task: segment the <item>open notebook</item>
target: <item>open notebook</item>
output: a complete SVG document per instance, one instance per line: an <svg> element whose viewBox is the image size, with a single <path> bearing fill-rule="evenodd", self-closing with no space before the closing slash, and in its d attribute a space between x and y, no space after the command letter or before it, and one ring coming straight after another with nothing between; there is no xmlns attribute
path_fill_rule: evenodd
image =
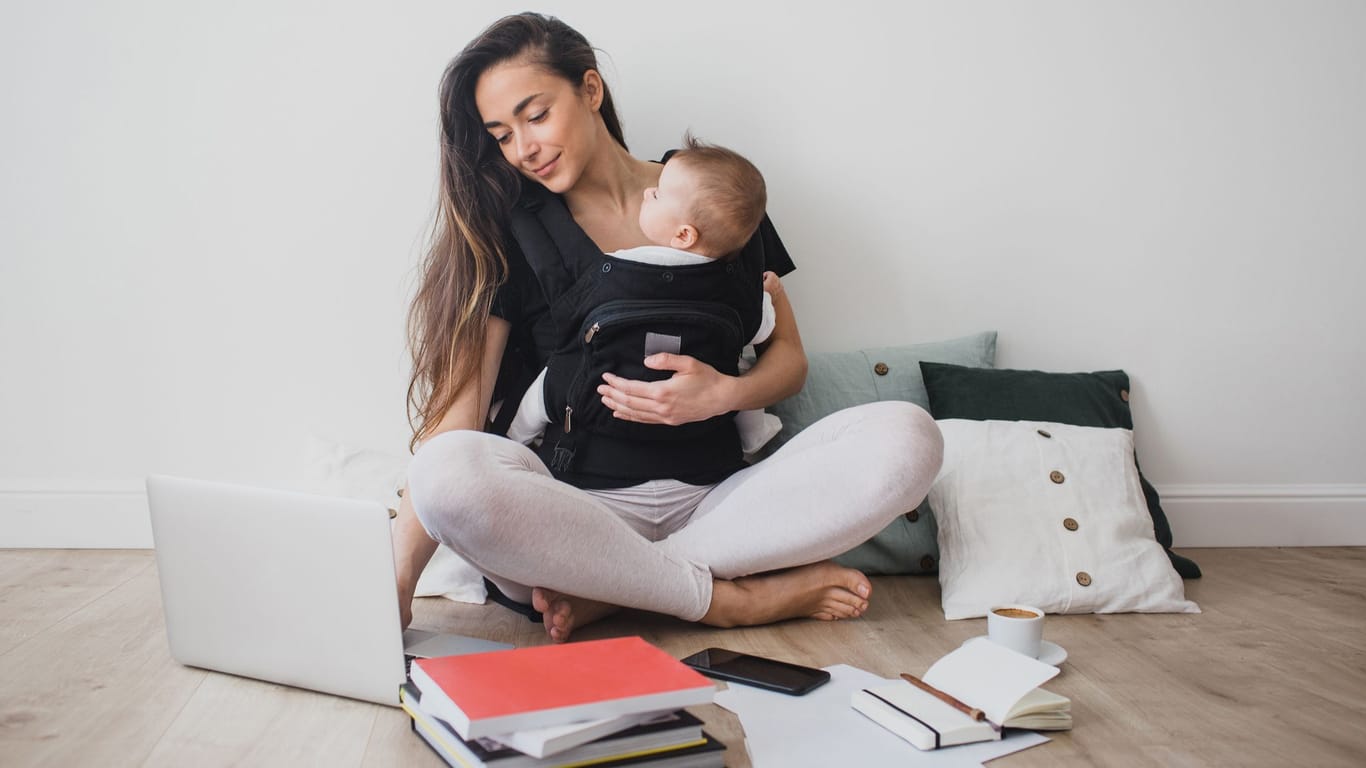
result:
<svg viewBox="0 0 1366 768"><path fill-rule="evenodd" d="M856 690L850 698L853 708L923 751L954 745L1000 739L1003 726L1040 730L1063 730L1071 728L1070 700L1037 687L1058 673L1058 669L988 641L972 641L940 659L926 672L923 682L971 707L982 710L986 719L979 720L906 680Z"/></svg>

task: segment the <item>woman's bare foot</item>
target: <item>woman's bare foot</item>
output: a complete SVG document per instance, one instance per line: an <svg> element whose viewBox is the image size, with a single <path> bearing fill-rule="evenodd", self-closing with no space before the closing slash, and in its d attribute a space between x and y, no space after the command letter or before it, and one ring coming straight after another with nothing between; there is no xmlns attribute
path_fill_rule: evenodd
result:
<svg viewBox="0 0 1366 768"><path fill-rule="evenodd" d="M556 592L536 586L532 593L532 606L543 615L543 623L551 640L557 643L566 642L573 630L591 623L619 610L618 606Z"/></svg>
<svg viewBox="0 0 1366 768"><path fill-rule="evenodd" d="M732 581L714 580L711 606L700 622L713 626L724 627L761 625L791 618L808 617L828 621L859 617L867 608L872 585L865 575L856 570L839 566L831 560L805 566L741 578Z"/></svg>

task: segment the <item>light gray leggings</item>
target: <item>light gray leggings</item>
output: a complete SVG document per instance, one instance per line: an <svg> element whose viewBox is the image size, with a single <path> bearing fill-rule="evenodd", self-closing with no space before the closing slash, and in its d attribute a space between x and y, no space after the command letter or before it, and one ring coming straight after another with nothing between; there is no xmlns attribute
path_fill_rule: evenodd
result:
<svg viewBox="0 0 1366 768"><path fill-rule="evenodd" d="M459 553L514 599L529 603L532 586L697 621L709 610L713 577L727 579L821 561L845 552L866 540L924 499L942 461L942 438L931 416L917 405L901 402L879 402L838 411L803 430L772 456L709 488L655 483L621 491L585 491L556 480L532 450L513 441L481 432L455 431L434 436L418 450L409 468L409 489L418 519L434 539ZM640 519L660 517L648 498L657 493L664 495L666 525L656 541Z"/></svg>

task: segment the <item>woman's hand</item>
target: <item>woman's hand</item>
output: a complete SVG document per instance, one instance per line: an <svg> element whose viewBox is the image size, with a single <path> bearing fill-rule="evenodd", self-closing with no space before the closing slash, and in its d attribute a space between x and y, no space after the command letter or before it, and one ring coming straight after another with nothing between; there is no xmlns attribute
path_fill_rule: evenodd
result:
<svg viewBox="0 0 1366 768"><path fill-rule="evenodd" d="M698 421L729 412L766 407L799 391L805 379L807 363L790 300L776 274L767 271L764 275L764 290L771 295L776 317L775 326L767 342L758 346L759 356L754 367L742 376L734 377L723 374L693 357L662 353L645 358L645 365L651 369L675 371L668 380L652 382L625 379L609 373L604 375L604 384L596 388L605 406L612 410L617 418L644 423L676 425Z"/></svg>
<svg viewBox="0 0 1366 768"><path fill-rule="evenodd" d="M711 366L691 356L659 353L645 358L644 363L648 368L675 372L671 378L652 382L626 379L607 372L603 377L605 382L597 388L605 406L612 410L616 418L642 423L676 425L700 421L733 410L735 378L721 373Z"/></svg>
<svg viewBox="0 0 1366 768"><path fill-rule="evenodd" d="M412 606L416 585L423 570L437 548L437 543L428 535L416 516L409 493L405 488L399 503L392 531L401 628L406 629L412 621Z"/></svg>
<svg viewBox="0 0 1366 768"><path fill-rule="evenodd" d="M775 272L769 271L765 271L762 276L763 283L763 290L770 295L771 299L776 302L781 298L785 298L785 291L783 286L781 280Z"/></svg>
<svg viewBox="0 0 1366 768"><path fill-rule="evenodd" d="M400 586L398 594L400 613L400 628L405 631L409 626L412 620L412 605L414 597L411 591L406 591Z"/></svg>

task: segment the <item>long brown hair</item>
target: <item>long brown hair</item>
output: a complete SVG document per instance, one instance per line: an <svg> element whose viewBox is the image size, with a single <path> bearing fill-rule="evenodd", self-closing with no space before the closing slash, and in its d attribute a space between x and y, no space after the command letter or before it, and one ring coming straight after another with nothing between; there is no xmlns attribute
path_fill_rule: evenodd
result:
<svg viewBox="0 0 1366 768"><path fill-rule="evenodd" d="M407 396L410 427L414 427L410 450L434 428L462 390L477 380L484 353L485 333L495 293L508 276L507 216L520 195L523 178L503 157L498 146L483 125L473 94L479 78L489 67L518 57L561 76L578 88L586 71L598 69L595 51L581 34L556 18L526 12L501 18L474 40L446 67L440 86L441 135L440 196L420 283L408 313L408 339L413 365ZM606 84L600 111L610 135L625 148L624 137Z"/></svg>

